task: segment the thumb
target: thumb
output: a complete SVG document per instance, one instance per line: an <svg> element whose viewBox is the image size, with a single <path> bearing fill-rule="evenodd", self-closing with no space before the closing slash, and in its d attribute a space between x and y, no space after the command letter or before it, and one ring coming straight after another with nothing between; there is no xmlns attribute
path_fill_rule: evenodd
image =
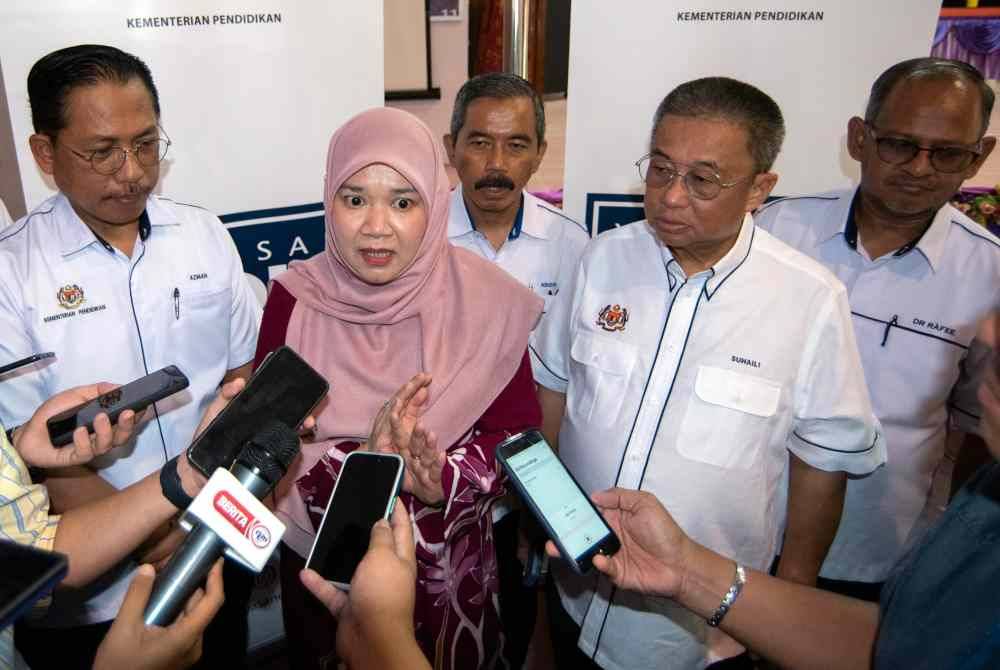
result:
<svg viewBox="0 0 1000 670"><path fill-rule="evenodd" d="M380 519L374 525L371 532L369 544L369 552L375 549L386 549L393 552L394 544L394 539L392 530L388 522L384 519Z"/></svg>
<svg viewBox="0 0 1000 670"><path fill-rule="evenodd" d="M143 564L138 569L131 583L119 612L119 618L124 618L126 622L142 621L144 610L150 596L155 576L155 570L152 565Z"/></svg>

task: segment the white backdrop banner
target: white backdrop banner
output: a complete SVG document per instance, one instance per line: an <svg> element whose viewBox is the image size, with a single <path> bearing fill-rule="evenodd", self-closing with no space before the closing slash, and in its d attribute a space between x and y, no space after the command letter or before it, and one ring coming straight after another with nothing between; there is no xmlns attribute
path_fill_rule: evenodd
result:
<svg viewBox="0 0 1000 670"><path fill-rule="evenodd" d="M334 130L356 112L383 104L383 9L381 0L326 0L317 3L292 0L88 0L4 0L0 5L0 54L18 166L29 211L55 191L54 184L37 169L27 143L32 130L26 87L27 74L34 61L54 50L79 43L107 43L139 56L150 66L160 95L163 128L173 143L162 166L158 193L202 206L220 215L236 242L247 271L262 282L283 269L289 260L303 259L324 249L322 191L327 143ZM277 574L274 560L258 582L251 608L251 647L262 646L283 636Z"/></svg>
<svg viewBox="0 0 1000 670"><path fill-rule="evenodd" d="M571 216L585 222L592 234L641 217L642 185L633 163L647 152L653 114L660 100L675 86L694 78L723 75L742 80L761 88L778 102L786 118L787 136L775 169L781 175L774 194L791 195L831 189L851 183L858 173L845 148L847 119L862 113L871 84L880 72L901 59L929 55L941 0L769 0L765 3L716 0L665 2L661 0L625 0L621 2L574 2L571 26L564 207Z"/></svg>
<svg viewBox="0 0 1000 670"><path fill-rule="evenodd" d="M50 51L78 43L110 44L141 57L150 67L160 94L163 128L173 143L162 167L158 193L202 206L221 216L235 239L248 272L265 281L292 260L310 256L324 247L321 205L326 146L333 131L357 111L383 104L383 12L381 0L328 0L304 3L294 0L88 0L6 0L0 4L0 56L26 204L29 211L56 190L35 166L27 140L32 131L26 87L27 72L36 60Z"/></svg>

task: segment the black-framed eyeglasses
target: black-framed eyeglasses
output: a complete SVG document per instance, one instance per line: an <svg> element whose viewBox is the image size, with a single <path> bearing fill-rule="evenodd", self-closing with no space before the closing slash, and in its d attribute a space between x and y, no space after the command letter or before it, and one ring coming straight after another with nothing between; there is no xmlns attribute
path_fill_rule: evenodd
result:
<svg viewBox="0 0 1000 670"><path fill-rule="evenodd" d="M170 139L163 137L153 139L139 140L129 149L117 145L104 149L94 150L87 153L80 152L70 147L70 151L82 159L88 161L95 172L102 175L111 175L117 173L126 162L128 154L132 154L139 164L145 167L151 167L158 164L165 156L171 144Z"/></svg>
<svg viewBox="0 0 1000 670"><path fill-rule="evenodd" d="M697 199L708 200L716 198L724 190L753 178L754 174L728 182L723 182L720 176L714 170L704 165L691 165L670 160L654 154L648 154L635 162L640 176L649 187L658 188L669 186L678 176L682 177L684 186L688 194Z"/></svg>
<svg viewBox="0 0 1000 670"><path fill-rule="evenodd" d="M975 150L966 147L952 146L930 147L921 145L905 138L879 135L874 125L866 121L865 126L875 143L877 155L882 161L892 165L903 165L910 162L922 151L928 152L929 160L934 169L942 173L958 173L968 168L981 155L980 144Z"/></svg>

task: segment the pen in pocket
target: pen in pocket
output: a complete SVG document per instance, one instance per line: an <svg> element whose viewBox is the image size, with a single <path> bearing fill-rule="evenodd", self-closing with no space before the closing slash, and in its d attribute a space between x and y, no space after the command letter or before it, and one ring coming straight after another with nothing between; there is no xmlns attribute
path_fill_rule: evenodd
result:
<svg viewBox="0 0 1000 670"><path fill-rule="evenodd" d="M173 296L175 316L175 320L179 320L180 306L180 295L179 288L175 287L173 292Z"/></svg>

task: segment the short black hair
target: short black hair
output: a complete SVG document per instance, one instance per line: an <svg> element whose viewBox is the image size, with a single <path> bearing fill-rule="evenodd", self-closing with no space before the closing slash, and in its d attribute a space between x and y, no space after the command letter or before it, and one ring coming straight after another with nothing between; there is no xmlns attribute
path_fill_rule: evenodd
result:
<svg viewBox="0 0 1000 670"><path fill-rule="evenodd" d="M780 151L785 135L784 121L780 108L770 96L750 84L726 77L707 77L686 82L673 89L660 103L654 115L651 143L664 116L694 117L723 120L743 127L747 133L747 146L757 173L767 172L771 169Z"/></svg>
<svg viewBox="0 0 1000 670"><path fill-rule="evenodd" d="M525 97L531 100L534 108L536 137L539 145L544 141L545 131L545 113L541 98L529 82L516 74L499 72L479 75L465 82L457 93L451 119L450 132L453 142L457 141L458 135L465 122L468 106L477 98L514 98Z"/></svg>
<svg viewBox="0 0 1000 670"><path fill-rule="evenodd" d="M135 78L139 78L150 93L156 117L161 117L158 94L149 67L137 57L111 46L86 44L64 48L48 54L37 61L30 70L27 81L33 126L36 133L48 135L53 138L66 126L65 109L66 99L71 90L80 86L90 86L107 81L125 85Z"/></svg>
<svg viewBox="0 0 1000 670"><path fill-rule="evenodd" d="M970 64L958 60L930 57L921 57L903 61L890 67L879 76L872 86L864 117L865 121L871 124L877 119L886 100L894 88L901 82L918 78L960 80L975 86L980 94L982 116L981 137L986 133L995 99L995 94L987 83L979 70Z"/></svg>

